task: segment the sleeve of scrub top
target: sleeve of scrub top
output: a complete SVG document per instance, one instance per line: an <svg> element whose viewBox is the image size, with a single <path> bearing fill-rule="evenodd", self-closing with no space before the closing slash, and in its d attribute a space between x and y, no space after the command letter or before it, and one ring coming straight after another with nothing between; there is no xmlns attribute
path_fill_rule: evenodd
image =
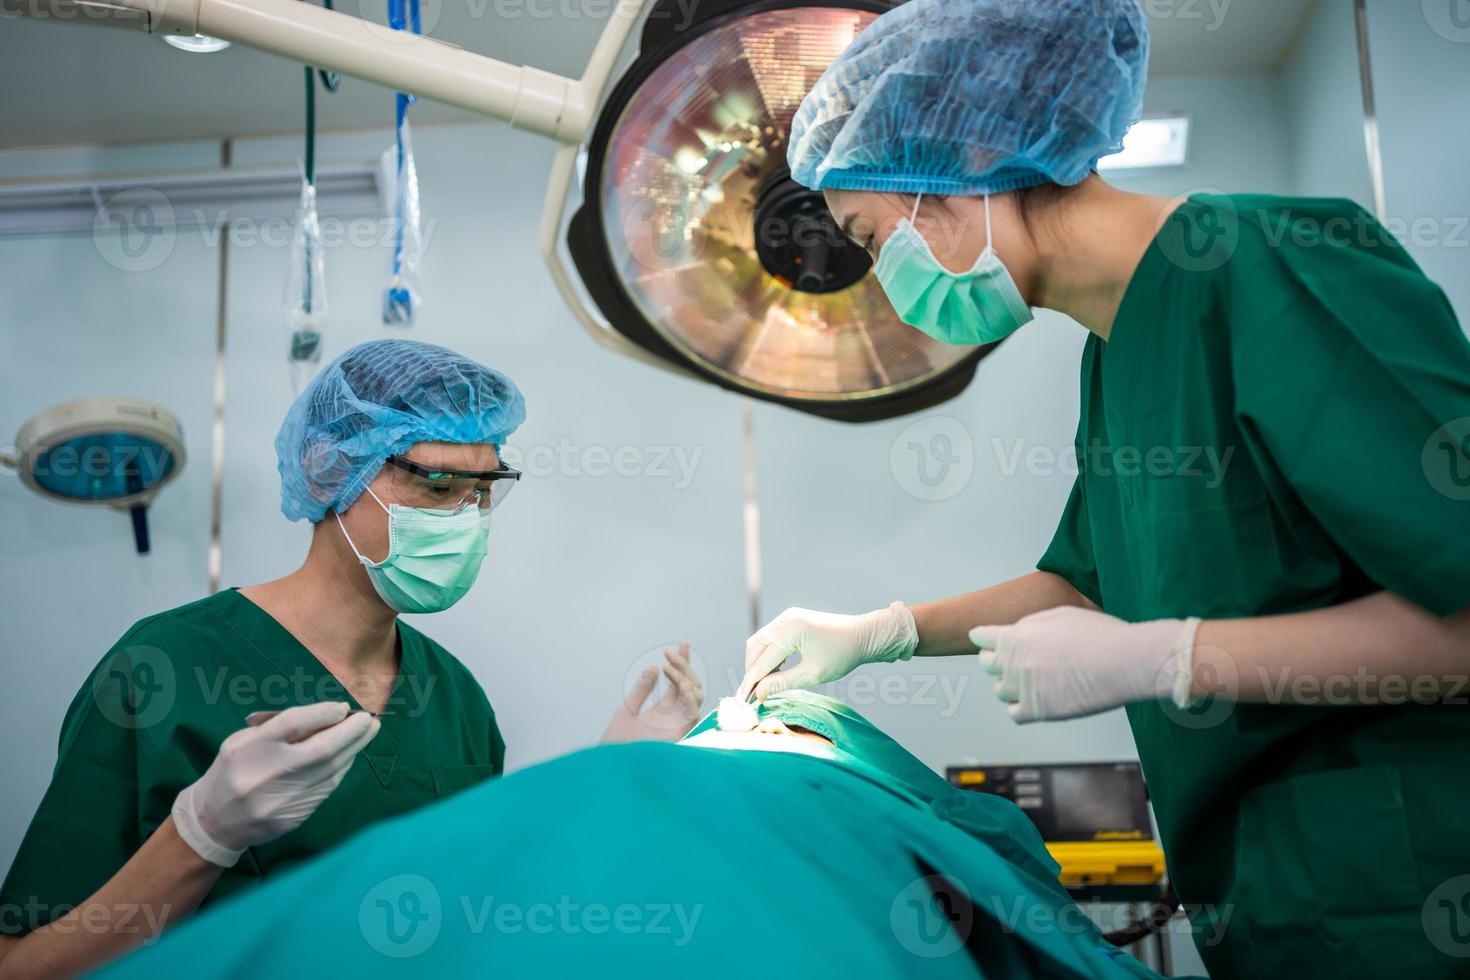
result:
<svg viewBox="0 0 1470 980"><path fill-rule="evenodd" d="M1067 504L1049 547L1037 565L1038 570L1061 576L1099 608L1102 606L1083 479L1080 473L1075 481Z"/></svg>
<svg viewBox="0 0 1470 980"><path fill-rule="evenodd" d="M1443 616L1470 606L1470 562L1465 559L1465 542L1470 539L1470 472L1463 487L1452 482L1470 449L1470 345L1446 297L1372 218L1362 215L1386 242L1375 247L1277 247L1268 258L1278 269L1232 291L1251 315L1235 316L1233 330L1237 410L1244 427L1260 440L1291 489L1342 550L1374 583Z"/></svg>
<svg viewBox="0 0 1470 980"><path fill-rule="evenodd" d="M140 825L140 773L155 761L142 731L129 727L125 693L116 683L95 685L91 678L73 701L66 715L52 779L26 833L0 893L0 933L22 935L51 922L104 885L140 847L143 835Z"/></svg>

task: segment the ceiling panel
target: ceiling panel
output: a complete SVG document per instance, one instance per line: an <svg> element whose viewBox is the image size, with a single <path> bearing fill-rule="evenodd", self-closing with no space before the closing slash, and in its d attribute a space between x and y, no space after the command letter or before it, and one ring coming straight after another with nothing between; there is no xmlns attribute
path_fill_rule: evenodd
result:
<svg viewBox="0 0 1470 980"><path fill-rule="evenodd" d="M128 142L289 132L301 129L303 80L300 67L277 57L236 46L219 54L197 55L174 50L153 37L97 27L7 18L0 20L0 62L11 80L30 79L23 99L8 99L0 129L0 144L7 147L105 142ZM1154 33L1153 71L1161 75L1257 70L1281 63L1314 0L1142 0ZM430 0L422 10L427 34L475 52L560 73L578 75L602 28L613 0ZM318 122L326 130L391 124L392 93L368 83L346 78L339 92L318 99ZM450 121L474 118L447 106L424 103L414 109L417 121ZM381 0L340 0L338 9L384 21Z"/></svg>

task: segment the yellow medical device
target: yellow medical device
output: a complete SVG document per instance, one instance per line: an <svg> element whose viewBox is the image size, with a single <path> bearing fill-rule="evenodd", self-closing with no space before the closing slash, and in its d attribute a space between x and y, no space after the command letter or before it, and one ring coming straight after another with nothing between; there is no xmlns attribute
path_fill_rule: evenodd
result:
<svg viewBox="0 0 1470 980"><path fill-rule="evenodd" d="M951 767L945 772L949 781L958 788L1003 796L1019 806L1037 826L1050 853L1061 866L1060 881L1069 888L1108 886L1152 886L1162 882L1165 870L1164 854L1154 838L1147 805L1147 794L1138 763L1113 763Z"/></svg>

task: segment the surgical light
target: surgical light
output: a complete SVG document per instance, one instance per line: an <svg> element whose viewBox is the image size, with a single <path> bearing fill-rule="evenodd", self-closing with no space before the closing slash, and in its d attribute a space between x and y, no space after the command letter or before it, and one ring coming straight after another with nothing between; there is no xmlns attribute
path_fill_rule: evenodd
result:
<svg viewBox="0 0 1470 980"><path fill-rule="evenodd" d="M168 44L177 49L192 53L213 53L227 49L231 46L229 41L219 38L202 34L184 35L165 34L162 39Z"/></svg>
<svg viewBox="0 0 1470 980"><path fill-rule="evenodd" d="M872 259L837 228L820 194L793 183L785 166L787 133L802 97L830 63L886 5L859 1L836 4L753 3L700 5L696 22L676 32L662 1L652 7L637 56L608 98L589 141L583 203L568 225L567 246L586 289L614 329L639 347L728 389L828 417L857 421L902 415L945 399L965 388L985 350L939 344L899 321L871 272Z"/></svg>
<svg viewBox="0 0 1470 980"><path fill-rule="evenodd" d="M136 547L141 555L151 550L145 509L162 489L181 473L186 457L181 426L173 414L155 405L131 398L93 397L64 403L37 415L22 426L16 437L14 453L0 453L0 463L17 470L23 484L49 499L73 504L109 506L131 514Z"/></svg>
<svg viewBox="0 0 1470 980"><path fill-rule="evenodd" d="M1186 161L1190 126L1188 117L1159 117L1140 120L1125 135L1123 151L1103 158L1098 165L1099 171L1118 171L1141 170L1183 165Z"/></svg>

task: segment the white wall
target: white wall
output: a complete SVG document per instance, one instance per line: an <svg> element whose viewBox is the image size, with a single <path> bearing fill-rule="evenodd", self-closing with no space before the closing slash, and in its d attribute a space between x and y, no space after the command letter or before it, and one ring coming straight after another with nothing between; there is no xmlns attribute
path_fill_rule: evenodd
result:
<svg viewBox="0 0 1470 980"><path fill-rule="evenodd" d="M1387 210L1393 229L1426 272L1444 288L1466 329L1470 331L1470 189L1470 23L1466 20L1464 4L1454 0L1427 0L1408 12L1396 0L1368 0L1374 81L1382 134Z"/></svg>
<svg viewBox="0 0 1470 980"><path fill-rule="evenodd" d="M1464 326L1470 332L1470 181L1465 178L1470 152L1470 25L1454 18L1458 0L1432 0L1407 6L1395 0L1369 0L1367 8L1373 79L1382 148L1387 227L1448 295ZM1286 97L1294 189L1299 193L1350 197L1371 210L1374 204L1362 116L1362 96L1353 7L1347 0L1320 0L1282 72L1282 90Z"/></svg>

